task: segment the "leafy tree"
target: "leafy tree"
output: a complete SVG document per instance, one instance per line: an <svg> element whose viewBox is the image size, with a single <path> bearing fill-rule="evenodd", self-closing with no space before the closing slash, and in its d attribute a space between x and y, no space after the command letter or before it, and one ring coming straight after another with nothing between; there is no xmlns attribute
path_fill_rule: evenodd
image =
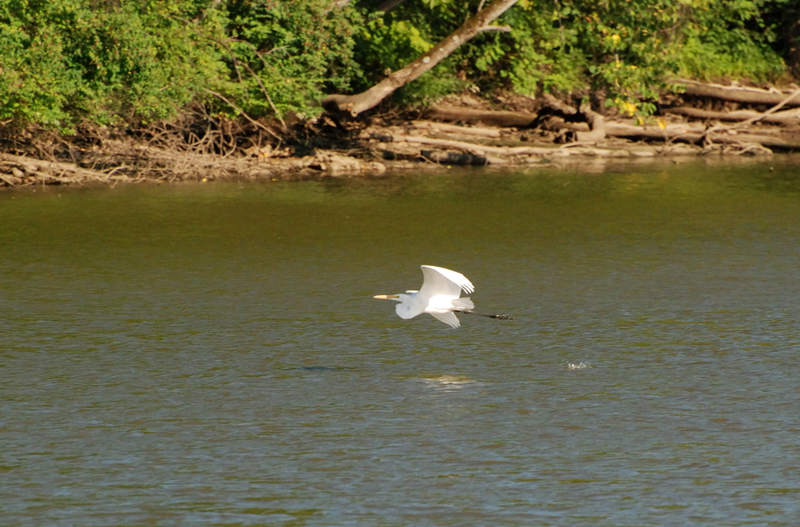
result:
<svg viewBox="0 0 800 527"><path fill-rule="evenodd" d="M205 103L215 111L279 118L291 111L310 116L322 111L316 102L326 94L363 90L411 62L465 22L485 3L478 0L155 0L0 0L0 122L33 123L68 131L83 121L101 125L146 123L175 116L194 103ZM513 32L484 32L461 46L438 66L401 90L397 100L403 103L425 101L464 89L487 92L502 89L529 95L545 93L585 96L590 92L605 93L607 103L630 115L653 113L658 93L677 75L709 80L742 79L759 82L775 81L788 72L782 57L800 53L800 12L796 0L520 0L497 23L512 26Z"/></svg>
<svg viewBox="0 0 800 527"><path fill-rule="evenodd" d="M0 2L0 118L35 123L67 129L83 120L103 124L115 123L124 120L152 120L167 117L194 98L200 86L223 72L216 50L203 41L181 20L173 15L181 12L180 7L195 7L188 3L149 1L110 3L98 7L96 2L73 0L19 0Z"/></svg>
<svg viewBox="0 0 800 527"><path fill-rule="evenodd" d="M349 4L338 8L329 0L264 0L260 1L234 0L225 4L226 63L231 74L229 89L244 110L256 115L282 114L291 110L310 114L319 112L317 102L325 92L346 91L354 81L361 78L361 68L354 58L354 34L359 15Z"/></svg>

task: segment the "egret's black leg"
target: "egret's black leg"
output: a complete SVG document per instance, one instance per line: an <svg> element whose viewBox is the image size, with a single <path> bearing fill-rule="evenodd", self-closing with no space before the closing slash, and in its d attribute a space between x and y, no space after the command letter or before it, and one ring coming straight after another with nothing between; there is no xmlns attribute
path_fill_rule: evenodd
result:
<svg viewBox="0 0 800 527"><path fill-rule="evenodd" d="M474 315L497 319L506 320L514 320L514 317L508 315L500 314L495 314L497 315L478 313L473 311L463 310L454 310L454 312L459 313Z"/></svg>

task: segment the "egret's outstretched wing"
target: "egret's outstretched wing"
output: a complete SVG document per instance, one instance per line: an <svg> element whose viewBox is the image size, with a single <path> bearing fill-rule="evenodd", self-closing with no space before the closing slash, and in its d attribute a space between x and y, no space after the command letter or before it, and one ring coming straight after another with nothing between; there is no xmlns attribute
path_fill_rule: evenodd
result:
<svg viewBox="0 0 800 527"><path fill-rule="evenodd" d="M425 312L425 305L420 302L415 302L412 298L396 305L396 312L398 316L404 319L411 319Z"/></svg>
<svg viewBox="0 0 800 527"><path fill-rule="evenodd" d="M465 311L463 310L469 311L475 308L473 301L468 297L463 297L456 299L452 300L451 304L454 309Z"/></svg>
<svg viewBox="0 0 800 527"><path fill-rule="evenodd" d="M468 294L474 292L474 287L470 281L463 275L454 271L439 267L423 265L421 267L424 277L424 282L421 288L419 294L427 298L439 295L446 295L455 297L459 297L462 289Z"/></svg>
<svg viewBox="0 0 800 527"><path fill-rule="evenodd" d="M460 322L456 316L453 312L449 312L439 313L432 312L430 314L439 320L445 323L454 328L460 327Z"/></svg>

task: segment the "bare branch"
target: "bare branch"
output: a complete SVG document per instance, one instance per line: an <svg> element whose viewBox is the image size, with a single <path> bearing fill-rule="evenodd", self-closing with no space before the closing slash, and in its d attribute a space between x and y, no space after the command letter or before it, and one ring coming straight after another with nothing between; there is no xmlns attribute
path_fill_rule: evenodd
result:
<svg viewBox="0 0 800 527"><path fill-rule="evenodd" d="M512 28L509 26L499 26L489 25L483 27L478 30L479 33L483 32L492 31L511 32Z"/></svg>
<svg viewBox="0 0 800 527"><path fill-rule="evenodd" d="M250 122L257 127L262 129L277 139L281 139L274 132L264 125L250 117L247 113L234 103L221 94L217 92L210 90L206 88L203 88L204 91L218 98L227 104L238 112L246 119Z"/></svg>
<svg viewBox="0 0 800 527"><path fill-rule="evenodd" d="M518 0L496 0L472 17L454 32L435 46L429 51L404 68L395 72L368 90L360 94L348 96L342 95L332 95L325 98L321 101L325 108L348 112L354 116L374 107L398 88L416 79L423 74L430 70L462 44L468 41L515 4Z"/></svg>

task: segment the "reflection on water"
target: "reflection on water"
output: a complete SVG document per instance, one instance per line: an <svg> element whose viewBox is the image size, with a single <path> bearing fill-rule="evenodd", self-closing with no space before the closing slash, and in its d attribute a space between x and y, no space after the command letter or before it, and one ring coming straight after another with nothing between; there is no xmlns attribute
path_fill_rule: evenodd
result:
<svg viewBox="0 0 800 527"><path fill-rule="evenodd" d="M569 362L567 365L568 368L572 370L580 369L584 369L592 367L591 364L583 361L578 361L580 362Z"/></svg>
<svg viewBox="0 0 800 527"><path fill-rule="evenodd" d="M439 375L435 376L429 377L422 379L426 385L432 388L442 390L458 390L463 388L468 385L476 385L475 381L470 379L465 376L457 375Z"/></svg>
<svg viewBox="0 0 800 527"><path fill-rule="evenodd" d="M732 163L701 161L507 172L476 171L293 183L25 190L0 193L0 514L4 525L744 525L794 525L800 493L797 362L800 285L800 160L794 156ZM427 316L403 321L371 297L418 281L420 263L444 266L467 274L476 286L476 310L513 313L511 322L469 316L456 331Z"/></svg>

